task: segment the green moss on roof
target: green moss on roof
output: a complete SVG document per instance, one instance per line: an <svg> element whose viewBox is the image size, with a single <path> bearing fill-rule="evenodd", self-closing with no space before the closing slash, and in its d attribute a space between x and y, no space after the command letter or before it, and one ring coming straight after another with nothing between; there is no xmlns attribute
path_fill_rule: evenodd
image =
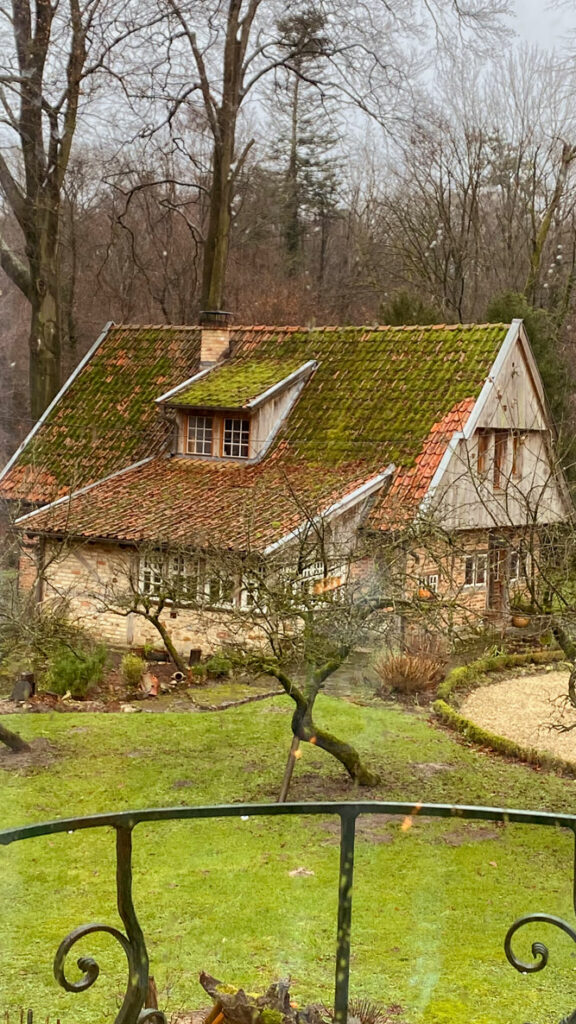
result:
<svg viewBox="0 0 576 1024"><path fill-rule="evenodd" d="M261 357L257 354L250 359L246 358L219 365L203 377L169 399L167 404L179 407L195 407L229 409L241 408L273 386L279 383L299 368L304 360L296 355L281 359L273 357Z"/></svg>
<svg viewBox="0 0 576 1024"><path fill-rule="evenodd" d="M390 462L406 466L413 464L431 427L463 399L478 396L508 330L508 324L483 325L427 326L377 328L340 328L303 331L245 330L238 339L241 347L236 359L255 360L299 358L300 362L314 358L319 364L278 439L308 462L327 465L345 462L363 463L370 467L379 467Z"/></svg>
<svg viewBox="0 0 576 1024"><path fill-rule="evenodd" d="M434 424L443 419L460 401L477 399L507 332L508 324L475 325L305 329L295 328L236 328L231 335L233 358L186 390L186 400L201 405L235 406L249 401L312 358L318 366L306 383L297 402L280 429L264 464L274 458L279 474L292 473L303 490L337 469L343 489L350 480L362 480L391 462L409 469L414 463ZM54 409L1 485L13 485L12 496L36 494L35 500L49 500L58 488L74 489L166 449L173 427L154 400L190 377L199 367L200 331L192 328L114 328ZM152 495L159 517L168 513L172 496ZM200 463L177 459L193 475L200 472ZM230 472L230 464L220 463L213 483ZM272 514L264 486L261 499Z"/></svg>
<svg viewBox="0 0 576 1024"><path fill-rule="evenodd" d="M155 401L159 394L174 386L197 368L200 348L199 328L121 327L111 329L86 365L69 387L20 456L17 466L32 466L50 478L53 486L79 487L162 449L171 433L171 426L159 417Z"/></svg>

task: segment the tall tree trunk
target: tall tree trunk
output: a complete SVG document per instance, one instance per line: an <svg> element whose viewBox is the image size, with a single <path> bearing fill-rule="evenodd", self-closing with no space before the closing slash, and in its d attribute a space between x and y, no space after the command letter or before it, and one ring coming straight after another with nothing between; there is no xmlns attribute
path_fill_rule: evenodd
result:
<svg viewBox="0 0 576 1024"><path fill-rule="evenodd" d="M299 100L299 80L296 76L292 98L290 149L288 166L286 175L285 216L285 233L284 231L288 275L292 276L296 274L300 260L301 244L298 163Z"/></svg>
<svg viewBox="0 0 576 1024"><path fill-rule="evenodd" d="M222 143L216 142L214 147L213 162L213 178L211 191L207 233L204 250L201 305L204 310L217 310L223 308L225 297L225 288L230 232L232 191L232 169L234 138L232 129L227 129L227 136Z"/></svg>
<svg viewBox="0 0 576 1024"><path fill-rule="evenodd" d="M536 304L542 257L544 249L552 223L553 218L560 205L565 190L569 169L576 156L576 147L563 141L560 164L553 194L537 228L535 224L535 217L533 212L533 228L532 251L530 261L530 268L524 290L526 297L532 305Z"/></svg>
<svg viewBox="0 0 576 1024"><path fill-rule="evenodd" d="M32 283L33 292L32 297L31 324L29 340L29 378L31 415L35 421L39 418L57 393L60 387L60 365L61 351L57 292L51 281L51 274L40 274Z"/></svg>

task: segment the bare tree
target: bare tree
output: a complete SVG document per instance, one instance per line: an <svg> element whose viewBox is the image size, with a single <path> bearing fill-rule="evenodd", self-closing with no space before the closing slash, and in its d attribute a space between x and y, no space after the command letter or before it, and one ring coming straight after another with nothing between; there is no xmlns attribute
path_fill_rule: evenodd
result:
<svg viewBox="0 0 576 1024"><path fill-rule="evenodd" d="M0 94L2 134L0 145L0 192L21 233L22 246L13 246L5 235L0 235L0 266L30 303L29 366L30 412L36 420L59 389L62 351L68 332L70 298L61 267L61 218L62 196L82 104L88 99L89 82L108 69L118 45L155 19L141 14L137 23L130 12L100 0L68 0L64 7L46 0L15 0L0 7L4 44L0 67Z"/></svg>
<svg viewBox="0 0 576 1024"><path fill-rule="evenodd" d="M172 74L170 84L173 97L168 116L172 123L178 110L198 97L212 145L211 187L204 250L202 303L205 309L217 309L223 306L234 191L254 140L250 137L237 152L237 131L241 112L269 74L282 67L328 94L332 94L389 127L398 118L401 94L413 71L425 64L422 50L416 61L404 45L407 40L423 41L431 29L441 41L449 25L489 32L507 8L505 1L475 2L464 9L454 0L394 0L351 11L341 0L333 0L322 5L323 44L314 28L318 9L313 0L294 4L287 19L285 10L273 0L229 0L224 4L207 5L194 0L165 0L173 27L166 40ZM180 72L180 86L174 73L178 41L186 42L195 72L193 80ZM305 31L291 32L296 18Z"/></svg>

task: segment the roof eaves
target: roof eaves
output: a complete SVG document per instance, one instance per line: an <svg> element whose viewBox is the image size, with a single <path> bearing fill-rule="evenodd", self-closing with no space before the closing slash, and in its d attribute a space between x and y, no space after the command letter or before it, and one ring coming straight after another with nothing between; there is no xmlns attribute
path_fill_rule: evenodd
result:
<svg viewBox="0 0 576 1024"><path fill-rule="evenodd" d="M369 497L383 486L385 481L391 477L397 468L391 463L383 472L369 479L353 491L328 507L317 518L323 519L332 517L337 514L341 514L360 501ZM304 523L294 529L266 547L263 552L264 556L271 554L291 541L297 539L308 525Z"/></svg>
<svg viewBox="0 0 576 1024"><path fill-rule="evenodd" d="M43 425L54 408L90 360L115 325L114 321L108 321L93 345L70 375L62 387L34 425L29 433L17 449L4 468L0 473L0 482L1 482L25 449Z"/></svg>
<svg viewBox="0 0 576 1024"><path fill-rule="evenodd" d="M20 517L15 520L15 525L21 525L38 515L46 512L56 507L70 502L75 498L89 492L96 487L122 475L140 467L154 460L155 456L148 456L148 457L121 469L77 490L38 508Z"/></svg>

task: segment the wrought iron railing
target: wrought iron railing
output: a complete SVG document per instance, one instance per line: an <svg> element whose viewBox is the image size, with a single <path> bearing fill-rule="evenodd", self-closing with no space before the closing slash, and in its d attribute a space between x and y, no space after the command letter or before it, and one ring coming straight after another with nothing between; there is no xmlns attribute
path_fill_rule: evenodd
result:
<svg viewBox="0 0 576 1024"><path fill-rule="evenodd" d="M340 860L335 965L334 1022L338 1024L346 1024L349 998L350 954L356 823L361 815L418 816L524 824L568 829L576 836L576 816L572 815L460 805L418 804L367 801L363 802L325 802L270 804L247 804L149 809L59 820L0 831L0 846L31 838L88 829L112 827L116 834L116 878L117 906L125 931L100 923L82 925L70 932L60 944L54 959L54 975L59 984L68 992L81 992L91 987L99 976L99 967L94 958L83 956L76 960L83 977L72 982L65 973L65 962L69 953L80 939L97 932L109 934L118 941L126 956L128 967L126 990L114 1024L166 1024L162 1011L143 1008L148 987L149 963L145 940L134 906L132 892L132 856L133 832L137 824L187 819L237 818L294 815L334 815L340 818ZM504 950L509 963L520 973L535 973L547 966L549 953L546 945L536 940L531 947L533 962L522 962L512 949L512 940L517 931L527 924L544 923L556 926L576 941L576 926L548 913L531 913L518 918L509 928L504 940ZM573 907L576 915L576 849L573 882ZM576 1009L559 1023L576 1024Z"/></svg>

